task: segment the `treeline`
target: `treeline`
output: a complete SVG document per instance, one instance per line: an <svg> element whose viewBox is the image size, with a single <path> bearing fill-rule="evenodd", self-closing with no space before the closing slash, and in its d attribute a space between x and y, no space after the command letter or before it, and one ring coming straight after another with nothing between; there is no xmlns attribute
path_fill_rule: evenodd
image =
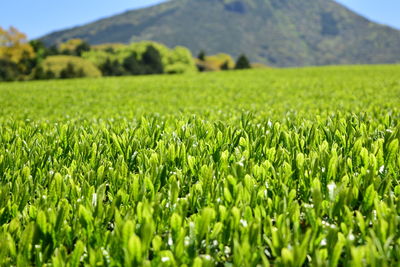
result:
<svg viewBox="0 0 400 267"><path fill-rule="evenodd" d="M120 44L108 44L92 46L80 39L72 39L56 46L47 47L39 40L28 41L26 35L11 27L8 31L0 28L0 81L34 80L49 79L62 79L86 77L162 74L185 73L201 71L213 71L235 69L243 69L252 67L245 55L240 56L235 62L228 54L222 54L207 56L203 51L194 59L191 53L186 47L178 47L171 49L161 44L154 42L141 42L128 45Z"/></svg>

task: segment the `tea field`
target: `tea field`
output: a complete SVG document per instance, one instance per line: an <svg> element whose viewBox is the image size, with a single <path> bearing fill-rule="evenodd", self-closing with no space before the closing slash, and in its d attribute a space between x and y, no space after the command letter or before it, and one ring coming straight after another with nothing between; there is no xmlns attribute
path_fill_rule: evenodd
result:
<svg viewBox="0 0 400 267"><path fill-rule="evenodd" d="M399 266L400 262L400 66L345 66L319 68L254 70L170 76L157 76L0 83L0 266L329 266Z"/></svg>

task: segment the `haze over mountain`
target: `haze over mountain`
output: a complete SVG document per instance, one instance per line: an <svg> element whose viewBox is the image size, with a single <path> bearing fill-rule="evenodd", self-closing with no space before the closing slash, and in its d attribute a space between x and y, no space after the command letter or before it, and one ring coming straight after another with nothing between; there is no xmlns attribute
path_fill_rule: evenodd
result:
<svg viewBox="0 0 400 267"><path fill-rule="evenodd" d="M274 66L294 66L340 64L400 63L400 31L370 21L331 0L172 0L149 8L130 11L85 25L53 33L40 38L49 45L63 42L72 38L82 38L91 44L112 43L110 42L127 43L145 40L157 41L172 47L179 45L187 46L196 55L201 49L210 54L225 52L235 56L244 53L254 62L260 62Z"/></svg>

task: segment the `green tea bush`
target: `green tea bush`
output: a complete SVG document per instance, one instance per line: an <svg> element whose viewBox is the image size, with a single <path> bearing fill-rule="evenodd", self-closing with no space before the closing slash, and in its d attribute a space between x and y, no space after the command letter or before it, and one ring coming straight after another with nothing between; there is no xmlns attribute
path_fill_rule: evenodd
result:
<svg viewBox="0 0 400 267"><path fill-rule="evenodd" d="M399 66L363 66L277 70L270 69L178 76L131 77L0 84L0 265L109 266L380 266L396 266L400 261L400 152Z"/></svg>

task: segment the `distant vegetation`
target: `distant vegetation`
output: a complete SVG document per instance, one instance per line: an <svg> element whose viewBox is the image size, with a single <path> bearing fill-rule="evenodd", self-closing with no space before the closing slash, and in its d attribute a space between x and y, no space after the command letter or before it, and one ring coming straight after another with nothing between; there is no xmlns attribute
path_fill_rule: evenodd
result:
<svg viewBox="0 0 400 267"><path fill-rule="evenodd" d="M42 69L44 73L52 73L53 78L64 78L87 77L101 77L102 75L99 69L91 62L76 56L60 55L50 56L43 60L43 61L35 70L37 75L38 70Z"/></svg>
<svg viewBox="0 0 400 267"><path fill-rule="evenodd" d="M250 63L248 58L244 54L240 55L236 62L233 59L229 54L222 53L214 55L207 56L205 51L203 49L197 57L196 62L199 71L213 71L239 69L249 69L253 67ZM259 62L257 65L259 67L267 67ZM256 66L256 64L253 65Z"/></svg>
<svg viewBox="0 0 400 267"><path fill-rule="evenodd" d="M56 46L46 47L39 39L28 42L26 35L14 28L7 30L0 28L0 81L55 79L60 79L87 77L115 76L161 74L169 74L188 73L200 71L212 71L236 69L251 68L246 56L241 56L236 64L230 55L224 54L209 56L194 59L191 52L187 48L180 46L171 49L160 43L145 41L127 45L121 44L107 44L92 46L80 39L71 39Z"/></svg>

